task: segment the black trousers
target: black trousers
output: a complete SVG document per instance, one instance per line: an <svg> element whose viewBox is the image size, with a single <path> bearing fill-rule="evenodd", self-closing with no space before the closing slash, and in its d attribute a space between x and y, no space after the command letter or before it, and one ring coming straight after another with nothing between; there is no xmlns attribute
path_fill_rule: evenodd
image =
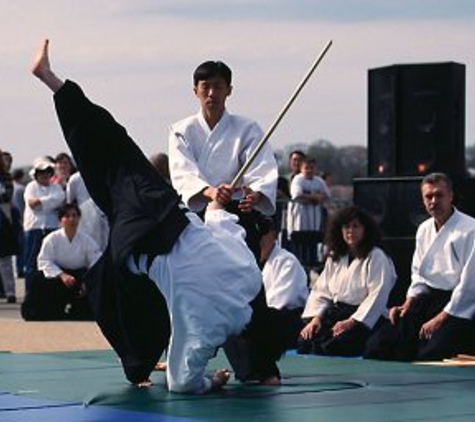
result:
<svg viewBox="0 0 475 422"><path fill-rule="evenodd" d="M452 357L459 353L474 353L475 326L472 320L450 316L428 341L420 339L419 334L422 325L440 313L451 298L452 291L446 291L431 289L428 293L417 297L411 310L393 326L388 319L371 337L367 343L364 357L370 359L405 361L422 360L439 360Z"/></svg>
<svg viewBox="0 0 475 422"><path fill-rule="evenodd" d="M301 321L296 310L279 310L267 306L264 287L251 303L253 310L251 321L246 329L241 335L230 337L224 345L224 350L229 361L234 370L236 379L243 381L254 381L264 380L273 376L280 378L280 373L276 363L287 350L295 346L296 338L296 333L300 332Z"/></svg>
<svg viewBox="0 0 475 422"><path fill-rule="evenodd" d="M67 288L59 278L46 278L41 272L37 272L35 276L31 287L26 296L21 309L22 315L25 320L93 320L93 316L87 295L82 292L84 286L83 277L87 270L83 269L76 270L66 270L64 271L73 276L80 282L74 288Z"/></svg>
<svg viewBox="0 0 475 422"><path fill-rule="evenodd" d="M350 305L342 303L335 303L326 313L322 320L322 327L311 340L298 339L297 350L299 354L314 354L334 356L343 356L347 357L356 356L362 356L366 342L370 335L371 331L368 327L358 321L352 328L338 336L334 337L332 333L332 328L337 322L348 319L357 310L357 306Z"/></svg>

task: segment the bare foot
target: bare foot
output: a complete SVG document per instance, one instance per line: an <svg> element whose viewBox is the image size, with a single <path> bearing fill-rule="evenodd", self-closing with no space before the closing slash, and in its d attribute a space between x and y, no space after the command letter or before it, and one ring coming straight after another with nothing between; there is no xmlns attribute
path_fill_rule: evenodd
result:
<svg viewBox="0 0 475 422"><path fill-rule="evenodd" d="M212 381L212 390L215 391L222 389L224 385L226 385L230 377L230 375L229 371L225 369L220 369L222 370L217 370L213 376Z"/></svg>
<svg viewBox="0 0 475 422"><path fill-rule="evenodd" d="M44 39L33 60L31 68L32 73L39 78L42 79L43 75L48 71L49 72L51 71L48 54L49 39Z"/></svg>
<svg viewBox="0 0 475 422"><path fill-rule="evenodd" d="M142 388L147 388L153 386L153 382L149 379L148 379L141 382L135 384L137 387Z"/></svg>
<svg viewBox="0 0 475 422"><path fill-rule="evenodd" d="M64 82L55 75L51 69L49 58L49 40L45 39L43 42L34 59L31 68L31 72L43 82L54 92L60 89Z"/></svg>
<svg viewBox="0 0 475 422"><path fill-rule="evenodd" d="M167 363L165 362L159 362L155 365L154 370L159 371L166 371L167 369Z"/></svg>
<svg viewBox="0 0 475 422"><path fill-rule="evenodd" d="M260 381L261 386L262 385L269 386L280 386L281 384L281 382L279 378L275 376L273 376L268 378L267 378Z"/></svg>

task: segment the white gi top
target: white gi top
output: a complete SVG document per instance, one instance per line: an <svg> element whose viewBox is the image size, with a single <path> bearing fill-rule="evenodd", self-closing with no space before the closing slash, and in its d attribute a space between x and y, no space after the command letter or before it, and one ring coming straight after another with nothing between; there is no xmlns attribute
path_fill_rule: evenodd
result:
<svg viewBox="0 0 475 422"><path fill-rule="evenodd" d="M71 203L75 201L79 206L83 203L90 198L89 192L88 192L81 174L77 170L69 179L66 188L66 194L67 202Z"/></svg>
<svg viewBox="0 0 475 422"><path fill-rule="evenodd" d="M436 231L434 219L430 218L422 223L417 230L416 239L416 246L412 263L412 278L407 297L414 297L424 292L428 286L437 289L453 291L449 303L445 306L444 311L453 316L463 318L473 318L475 314L475 219L455 209L452 215L438 232Z"/></svg>
<svg viewBox="0 0 475 422"><path fill-rule="evenodd" d="M176 123L171 128L169 138L170 173L173 186L183 198L183 200L190 209L196 212L203 210L207 204L206 200L197 195L207 187L231 182L263 136L262 130L254 121L225 111L217 125L211 131L201 112ZM275 211L276 192L278 173L277 164L270 146L266 144L260 152L240 182L239 186L248 186L264 195L254 208L266 215L272 215Z"/></svg>
<svg viewBox="0 0 475 422"><path fill-rule="evenodd" d="M282 248L276 243L262 271L268 306L278 309L284 309L282 308L292 309L304 307L309 294L307 274L295 255Z"/></svg>
<svg viewBox="0 0 475 422"><path fill-rule="evenodd" d="M106 250L109 232L109 227L107 218L91 198L80 173L76 172L69 179L66 189L66 198L69 203L76 201L81 211L81 217L78 229L92 237L102 251Z"/></svg>
<svg viewBox="0 0 475 422"><path fill-rule="evenodd" d="M262 286L262 277L254 257L244 242L245 233L243 228L237 225L237 217L222 210L207 211L205 225L194 213L187 213L190 223L180 236L169 254L156 256L147 275L156 283L166 300L171 319L172 331L167 357L167 380L169 390L175 392L201 394L211 389L211 380L205 376L206 365L214 355L217 348L224 344L228 336L240 334L251 319L252 309L249 303L256 297ZM140 255L138 268L130 256L128 260L128 268L135 273L147 273L145 255Z"/></svg>
<svg viewBox="0 0 475 422"><path fill-rule="evenodd" d="M63 228L61 228L51 233L44 238L37 260L38 265L38 269L42 271L47 278L54 278L60 275L66 269L72 270L84 268L89 268L101 257L101 252L93 239L86 234L78 231L71 242L66 235Z"/></svg>
<svg viewBox="0 0 475 422"><path fill-rule="evenodd" d="M307 179L301 174L297 174L292 180L290 187L290 192L292 201L288 203L287 218L288 230L289 234L295 231L318 231L322 230L322 210L321 205L312 204L303 200L297 198L304 193L311 194L320 193L329 198L331 194L325 182L322 178L315 176L311 179Z"/></svg>
<svg viewBox="0 0 475 422"><path fill-rule="evenodd" d="M40 185L36 180L34 180L27 184L24 194L25 206L23 226L25 231L36 229L52 229L57 228L59 224L57 210L65 201L65 194L61 186L57 184L51 184L47 186ZM41 204L33 209L28 204L28 200L34 198L41 199Z"/></svg>
<svg viewBox="0 0 475 422"><path fill-rule="evenodd" d="M308 318L316 316L323 317L326 310L334 303L338 302L359 307L351 317L372 329L381 316L387 314L387 300L396 279L396 273L391 259L380 249L375 246L365 259L354 258L349 265L349 258L346 254L339 261L335 261L330 258L326 261L324 269L314 285L306 304L302 318Z"/></svg>

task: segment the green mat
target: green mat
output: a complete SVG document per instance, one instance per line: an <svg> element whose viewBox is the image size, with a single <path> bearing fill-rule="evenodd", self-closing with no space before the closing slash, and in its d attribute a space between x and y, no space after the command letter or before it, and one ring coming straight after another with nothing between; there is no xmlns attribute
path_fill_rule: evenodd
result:
<svg viewBox="0 0 475 422"><path fill-rule="evenodd" d="M396 421L475 421L475 368L453 368L348 359L289 356L283 358L280 365L284 384L280 387L249 386L232 381L222 393L203 396L176 395L167 392L163 372L153 373L154 387L147 389L139 389L127 383L115 354L107 351L40 354L0 354L0 391L16 397L93 407L149 413L158 416L165 416L207 421L323 421L379 421L389 422ZM210 361L209 371L228 366L223 354ZM0 421L8 414L0 408Z"/></svg>

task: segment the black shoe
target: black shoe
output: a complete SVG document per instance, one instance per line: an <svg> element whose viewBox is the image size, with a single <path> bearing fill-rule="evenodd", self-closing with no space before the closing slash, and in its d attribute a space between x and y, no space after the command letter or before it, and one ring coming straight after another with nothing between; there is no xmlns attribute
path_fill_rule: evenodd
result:
<svg viewBox="0 0 475 422"><path fill-rule="evenodd" d="M15 296L9 296L7 299L7 303L12 304L16 303L17 301Z"/></svg>

